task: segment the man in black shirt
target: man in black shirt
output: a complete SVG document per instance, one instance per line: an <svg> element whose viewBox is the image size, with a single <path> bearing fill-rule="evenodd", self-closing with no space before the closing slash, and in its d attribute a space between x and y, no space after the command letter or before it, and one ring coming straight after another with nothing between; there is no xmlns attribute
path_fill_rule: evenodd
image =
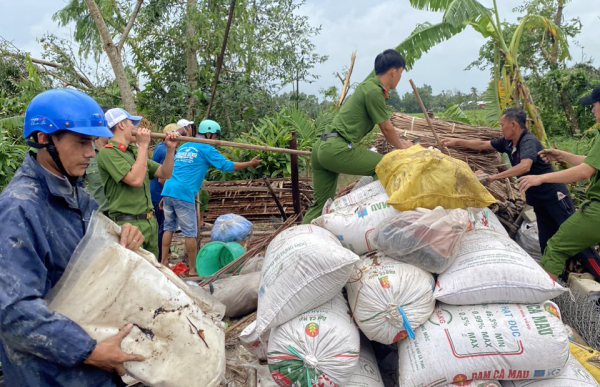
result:
<svg viewBox="0 0 600 387"><path fill-rule="evenodd" d="M544 161L537 153L544 149L540 141L526 127L526 114L521 108L510 108L505 111L500 120L500 124L503 136L490 141L455 139L446 139L441 142L446 146L451 147L457 146L477 150L495 150L508 155L512 168L500 173L488 177L488 182L505 178L544 174L554 172L552 165ZM538 186L529 188L526 192L526 203L533 207L536 215L538 228L540 247L543 254L549 239L553 236L564 221L576 211L567 188L563 183L545 183ZM582 262L587 269L589 265L589 257L600 263L600 257L592 248L580 252L575 258Z"/></svg>

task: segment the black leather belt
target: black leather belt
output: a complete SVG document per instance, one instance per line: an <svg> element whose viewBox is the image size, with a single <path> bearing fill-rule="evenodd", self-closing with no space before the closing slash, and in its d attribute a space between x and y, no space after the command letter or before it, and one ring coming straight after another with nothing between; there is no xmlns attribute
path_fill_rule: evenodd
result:
<svg viewBox="0 0 600 387"><path fill-rule="evenodd" d="M124 215L111 218L116 222L123 221L146 220L150 219L154 216L154 212L152 211L150 212L145 214L135 215Z"/></svg>
<svg viewBox="0 0 600 387"><path fill-rule="evenodd" d="M321 139L322 141L326 141L329 138L337 137L341 137L338 133L334 132L330 133L323 134L321 135Z"/></svg>

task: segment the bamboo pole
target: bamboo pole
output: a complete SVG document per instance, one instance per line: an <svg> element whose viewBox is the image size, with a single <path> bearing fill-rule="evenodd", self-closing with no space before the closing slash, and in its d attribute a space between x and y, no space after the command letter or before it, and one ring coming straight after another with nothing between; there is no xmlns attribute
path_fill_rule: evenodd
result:
<svg viewBox="0 0 600 387"><path fill-rule="evenodd" d="M438 147L444 154L450 155L448 149L444 146L443 146L437 133L428 115L425 107L421 99L416 87L412 79L408 81L410 83L416 98L419 104L427 122L430 128L434 135Z"/></svg>
<svg viewBox="0 0 600 387"><path fill-rule="evenodd" d="M350 85L350 79L353 69L356 57L356 51L353 51L351 57L351 63L348 71L343 82L342 83L342 89L337 105L339 107L341 106L348 92Z"/></svg>
<svg viewBox="0 0 600 387"><path fill-rule="evenodd" d="M270 152L293 154L300 156L310 156L312 152L281 148L264 146L260 145L246 144L234 142L218 140L212 140L194 137L184 136L179 136L176 140L183 142L188 142L203 143L213 145L229 147L233 147ZM162 133L155 133L151 133L151 138L165 140L166 135ZM137 132L135 129L132 133L135 136Z"/></svg>

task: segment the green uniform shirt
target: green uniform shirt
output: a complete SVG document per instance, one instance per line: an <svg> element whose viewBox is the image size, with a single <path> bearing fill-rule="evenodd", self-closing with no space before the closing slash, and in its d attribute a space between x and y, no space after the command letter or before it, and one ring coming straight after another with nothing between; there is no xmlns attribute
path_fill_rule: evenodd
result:
<svg viewBox="0 0 600 387"><path fill-rule="evenodd" d="M141 187L133 187L121 182L122 178L130 171L137 157L137 147L130 145L127 147L115 141L110 140L106 147L100 150L97 157L100 174L104 188L104 192L109 204L109 216L114 217L124 215L139 215L148 213L154 209L151 200L149 179L154 177L155 172L161 165L149 159L147 161L147 173Z"/></svg>
<svg viewBox="0 0 600 387"><path fill-rule="evenodd" d="M99 205L98 212L104 212L108 210L108 202L105 196L102 182L99 171L97 157L98 151L94 142L92 144L96 153L96 157L95 157L90 160L90 164L86 170L85 175L86 185L84 189L92 196Z"/></svg>
<svg viewBox="0 0 600 387"><path fill-rule="evenodd" d="M343 104L331 125L329 132L336 132L349 142L357 143L372 130L374 126L386 121L390 118L390 114L386 106L385 99L386 92L380 80L376 76L366 80L359 85L349 99Z"/></svg>
<svg viewBox="0 0 600 387"><path fill-rule="evenodd" d="M594 145L588 155L584 160L584 163L596 169L596 171L590 179L590 184L586 191L586 195L588 199L593 200L600 200L600 178L599 174L600 166L600 141L597 139Z"/></svg>

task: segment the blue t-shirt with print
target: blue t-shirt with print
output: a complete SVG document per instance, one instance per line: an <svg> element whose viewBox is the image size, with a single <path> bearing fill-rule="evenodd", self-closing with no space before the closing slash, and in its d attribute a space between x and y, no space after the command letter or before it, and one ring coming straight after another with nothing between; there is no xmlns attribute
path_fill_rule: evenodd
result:
<svg viewBox="0 0 600 387"><path fill-rule="evenodd" d="M208 144L194 143L185 143L178 148L175 158L173 172L171 178L166 181L163 188L162 196L167 196L191 203L195 203L195 197L202 185L206 173L209 167L212 166L222 171L234 171L234 163L228 160L212 146Z"/></svg>

